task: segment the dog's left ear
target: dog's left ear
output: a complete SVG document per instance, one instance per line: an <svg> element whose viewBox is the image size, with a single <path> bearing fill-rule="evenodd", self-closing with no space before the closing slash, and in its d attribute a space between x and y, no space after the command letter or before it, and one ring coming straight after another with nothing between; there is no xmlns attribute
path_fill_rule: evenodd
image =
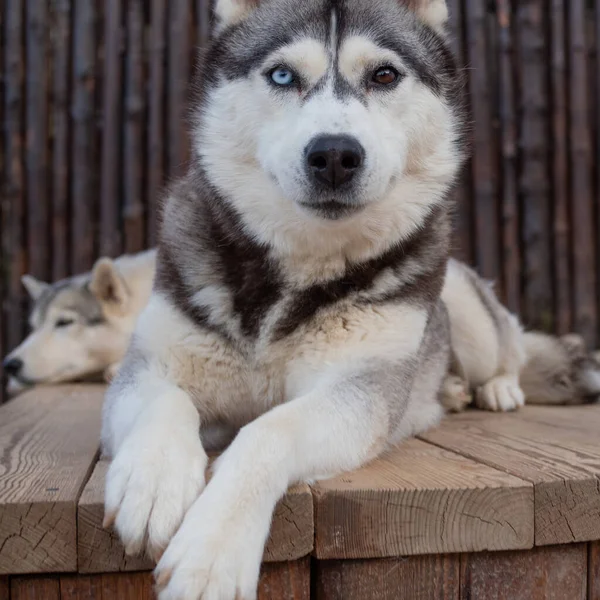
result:
<svg viewBox="0 0 600 600"><path fill-rule="evenodd" d="M560 338L560 342L567 351L572 358L583 357L587 352L586 345L585 341L583 337L577 334L568 334L564 335Z"/></svg>
<svg viewBox="0 0 600 600"><path fill-rule="evenodd" d="M220 30L226 27L240 22L248 16L259 5L261 0L216 0L214 12L217 18L217 29Z"/></svg>
<svg viewBox="0 0 600 600"><path fill-rule="evenodd" d="M108 258L100 258L93 267L89 288L92 293L107 311L119 314L126 314L130 298L130 293L124 280L118 271L113 261Z"/></svg>
<svg viewBox="0 0 600 600"><path fill-rule="evenodd" d="M449 16L446 0L401 0L408 8L416 13L418 18L438 32L443 33Z"/></svg>

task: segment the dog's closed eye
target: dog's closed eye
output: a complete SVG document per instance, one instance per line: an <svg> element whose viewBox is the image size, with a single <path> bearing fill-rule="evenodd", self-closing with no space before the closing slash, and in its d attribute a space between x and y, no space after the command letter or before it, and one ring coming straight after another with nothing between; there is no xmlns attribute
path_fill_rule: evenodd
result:
<svg viewBox="0 0 600 600"><path fill-rule="evenodd" d="M74 324L75 320L74 319L66 318L61 318L57 320L55 324L55 328L65 328L73 324Z"/></svg>

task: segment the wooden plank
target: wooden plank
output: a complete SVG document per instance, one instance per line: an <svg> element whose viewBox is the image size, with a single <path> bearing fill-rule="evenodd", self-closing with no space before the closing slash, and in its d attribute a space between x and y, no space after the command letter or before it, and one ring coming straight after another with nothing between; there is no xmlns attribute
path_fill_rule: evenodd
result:
<svg viewBox="0 0 600 600"><path fill-rule="evenodd" d="M27 578L15 577L11 579L11 600L61 600L60 589L60 584L58 578L44 577L31 577Z"/></svg>
<svg viewBox="0 0 600 600"><path fill-rule="evenodd" d="M533 545L533 490L530 484L519 479L418 440L409 440L363 469L312 486L315 504L315 554L320 559L337 559L393 557L417 554L528 548Z"/></svg>
<svg viewBox="0 0 600 600"><path fill-rule="evenodd" d="M66 277L69 272L69 165L70 121L69 111L70 103L70 54L71 30L70 26L71 8L71 0L52 0L50 7L52 18L52 25L50 29L53 68L52 75L52 102L51 106L52 136L51 233L52 262L51 280L56 281Z"/></svg>
<svg viewBox="0 0 600 600"><path fill-rule="evenodd" d="M549 112L548 102L549 94L547 82L547 41L545 33L547 8L545 0L536 0L517 4L516 14L518 37L518 54L515 58L519 74L519 106L520 124L519 128L520 168L519 188L523 218L523 252L525 276L524 301L524 319L531 328L553 331L553 307L551 272L551 236L549 172L549 141L547 132Z"/></svg>
<svg viewBox="0 0 600 600"><path fill-rule="evenodd" d="M419 557L372 560L318 561L314 573L315 600L396 600L400 599L415 600L459 600L460 555L432 555Z"/></svg>
<svg viewBox="0 0 600 600"><path fill-rule="evenodd" d="M476 264L482 276L492 279L498 279L501 270L499 261L498 188L497 158L493 142L492 119L491 81L490 74L486 60L488 39L486 17L486 4L480 0L466 0L465 4L466 16L467 54L470 67L470 89L474 127L472 169L475 215L475 252Z"/></svg>
<svg viewBox="0 0 600 600"><path fill-rule="evenodd" d="M555 426L525 420L518 414L492 415L476 411L466 413L448 418L440 427L424 434L423 439L533 483L535 492L535 545L545 545L586 541L600 539L600 448L597 443L597 437Z"/></svg>
<svg viewBox="0 0 600 600"><path fill-rule="evenodd" d="M274 563L267 563L262 566L258 589L258 595L257 600L310 600L311 577L310 558L305 558L294 562Z"/></svg>
<svg viewBox="0 0 600 600"><path fill-rule="evenodd" d="M129 253L140 252L144 247L144 207L142 202L143 192L144 137L143 128L145 110L143 48L144 36L144 14L141 0L129 0L127 15L127 41L125 99L125 159L123 216L125 237L125 251Z"/></svg>
<svg viewBox="0 0 600 600"><path fill-rule="evenodd" d="M520 241L517 178L517 122L513 71L514 59L513 39L511 18L512 8L509 0L497 0L497 17L499 48L499 103L501 131L502 189L502 261L504 288L504 297L507 307L516 314L521 312L521 279L520 275L521 263L519 248Z"/></svg>
<svg viewBox="0 0 600 600"><path fill-rule="evenodd" d="M104 66L102 148L101 160L100 225L100 252L102 256L117 257L122 250L120 213L121 198L122 146L122 121L123 99L122 65L124 45L123 40L124 33L122 21L123 5L122 0L109 0L105 5L105 26L106 36Z"/></svg>
<svg viewBox="0 0 600 600"><path fill-rule="evenodd" d="M85 487L79 501L78 514L78 544L79 572L84 573L91 573L144 570L153 568L153 563L142 557L127 557L116 533L103 529L104 485L108 462L100 461L96 466L93 473ZM313 504L310 489L305 485L293 487L277 506L274 514L270 537L265 548L264 560L268 562L280 562L298 559L311 553L313 546L314 529L313 522Z"/></svg>
<svg viewBox="0 0 600 600"><path fill-rule="evenodd" d="M589 406L587 405L579 406L527 406L518 414L522 420L533 421L551 426L557 429L559 434L563 436L572 436L574 439L581 440L582 431L584 434L584 440L588 435L597 438L600 428L600 405Z"/></svg>
<svg viewBox="0 0 600 600"><path fill-rule="evenodd" d="M573 325L571 298L572 287L570 257L570 219L569 174L568 104L567 73L565 46L566 41L565 20L565 0L551 0L550 14L551 42L550 74L551 78L552 120L551 126L552 138L552 186L553 194L554 294L556 305L556 314L555 328L558 334L571 333Z"/></svg>
<svg viewBox="0 0 600 600"><path fill-rule="evenodd" d="M84 272L92 267L95 258L94 245L95 233L94 228L97 186L95 173L97 169L95 106L96 76L96 2L92 0L80 0L74 2L73 47L73 79L72 130L71 161L73 174L71 196L72 207L71 240L71 270L76 273Z"/></svg>
<svg viewBox="0 0 600 600"><path fill-rule="evenodd" d="M50 276L49 241L48 160L48 11L47 0L31 0L26 3L26 48L27 58L26 81L26 159L27 181L27 226L28 272L32 275L46 281Z"/></svg>
<svg viewBox="0 0 600 600"><path fill-rule="evenodd" d="M591 124L588 102L588 68L586 39L585 35L587 18L585 0L571 0L567 3L569 19L569 48L570 58L569 67L570 81L568 87L570 94L570 120L571 198L573 237L573 281L575 330L583 335L590 346L595 347L597 336L596 287L597 277L594 238L594 199L592 187L592 170L593 158L591 142Z"/></svg>
<svg viewBox="0 0 600 600"><path fill-rule="evenodd" d="M6 328L5 338L6 346L10 349L14 348L21 340L24 329L24 294L20 280L26 269L26 259L24 239L25 194L24 165L24 62L25 54L23 28L24 4L23 0L6 0L5 4L4 105L5 117L3 142L5 147L6 165L4 176L4 200L1 204L3 215L3 230L2 235L3 255L10 266L7 279L7 298L5 304Z"/></svg>
<svg viewBox="0 0 600 600"><path fill-rule="evenodd" d="M508 552L472 554L463 556L461 562L461 599L513 600L586 600L586 544L572 545L538 548L525 552Z"/></svg>
<svg viewBox="0 0 600 600"><path fill-rule="evenodd" d="M147 198L146 202L148 219L147 232L149 246L155 246L158 238L159 218L159 199L164 182L165 164L165 140L166 136L165 113L165 89L166 31L166 0L152 0L151 7L151 18L149 52L149 67L150 75L148 109L148 143Z"/></svg>
<svg viewBox="0 0 600 600"><path fill-rule="evenodd" d="M589 544L588 549L588 593L587 600L600 600L600 542L594 542Z"/></svg>
<svg viewBox="0 0 600 600"><path fill-rule="evenodd" d="M97 453L100 427L100 412L104 391L104 386L59 386L54 388L39 388L0 408L0 454L3 458L0 474L0 574L10 574L59 571L74 571L77 567L76 510L80 492L91 471Z"/></svg>

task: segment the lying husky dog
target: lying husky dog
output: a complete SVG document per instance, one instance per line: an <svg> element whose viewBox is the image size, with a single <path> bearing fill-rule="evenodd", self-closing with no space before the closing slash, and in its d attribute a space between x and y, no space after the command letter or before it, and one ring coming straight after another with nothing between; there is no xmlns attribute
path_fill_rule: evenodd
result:
<svg viewBox="0 0 600 600"><path fill-rule="evenodd" d="M577 404L596 401L600 395L600 353L587 353L583 337L573 334L557 337L537 332L524 332L517 318L500 303L490 283L485 281L466 265L454 260L449 260L442 298L449 312L453 356L452 373L445 383L441 401L448 410L461 411L471 400L470 392L475 391L475 402L479 408L496 411L513 410L524 404Z"/></svg>
<svg viewBox="0 0 600 600"><path fill-rule="evenodd" d="M355 469L378 455L389 445L436 424L443 414L437 396L449 365L450 339L446 311L440 299L449 249L451 208L447 193L465 156L462 82L442 33L447 14L444 0L216 0L218 30L204 63L195 110L192 162L188 174L172 188L165 205L154 294L140 317L124 363L107 394L103 425L103 450L113 458L106 480L106 524L114 524L129 554L145 549L160 561L155 572L161 599L255 598L261 559L275 504L290 484ZM217 462L205 490L207 457L199 430L224 423L242 430Z"/></svg>
<svg viewBox="0 0 600 600"><path fill-rule="evenodd" d="M9 393L40 383L56 383L85 379L98 374L110 379L126 351L137 318L147 303L150 296L155 269L156 251L149 251L135 255L124 256L114 261L107 258L99 259L91 272L66 279L53 284L44 283L30 276L23 276L23 283L33 302L30 318L31 334L4 359L3 368L9 379Z"/></svg>
<svg viewBox="0 0 600 600"><path fill-rule="evenodd" d="M474 387L477 406L490 410L511 410L520 405L520 395L514 385L516 374L527 404L579 404L596 400L600 395L600 352L587 353L583 338L574 334L558 337L536 332L522 332L516 320L499 303L490 285L462 263L450 260L442 297L448 308L455 356L454 371L444 384L443 403L450 411L462 411L472 400L471 391ZM30 319L33 331L5 360L6 372L16 374L9 378L9 394L13 395L34 384L88 380L98 375L107 380L112 379L126 351L135 321L149 299L155 268L155 251L148 251L138 255L124 256L114 261L104 258L97 261L94 271L51 284L43 283L28 275L22 279L34 303ZM521 364L520 371L507 378L507 369L498 358L512 339L514 366ZM497 395L498 382L489 383L502 376L510 385ZM66 313L75 309L77 317L73 323ZM102 314L102 320L89 318L91 314ZM121 290L117 295L110 290Z"/></svg>

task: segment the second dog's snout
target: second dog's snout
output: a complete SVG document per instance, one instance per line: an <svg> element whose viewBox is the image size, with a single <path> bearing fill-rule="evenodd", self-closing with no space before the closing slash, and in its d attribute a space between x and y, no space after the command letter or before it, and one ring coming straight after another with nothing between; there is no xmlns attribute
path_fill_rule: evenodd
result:
<svg viewBox="0 0 600 600"><path fill-rule="evenodd" d="M307 148L306 153L307 168L312 177L321 184L333 189L337 188L350 181L360 169L364 161L364 149L356 139L348 136L320 136L312 141Z"/></svg>
<svg viewBox="0 0 600 600"><path fill-rule="evenodd" d="M3 363L3 369L6 375L14 377L17 376L23 367L23 360L16 358L7 358Z"/></svg>

